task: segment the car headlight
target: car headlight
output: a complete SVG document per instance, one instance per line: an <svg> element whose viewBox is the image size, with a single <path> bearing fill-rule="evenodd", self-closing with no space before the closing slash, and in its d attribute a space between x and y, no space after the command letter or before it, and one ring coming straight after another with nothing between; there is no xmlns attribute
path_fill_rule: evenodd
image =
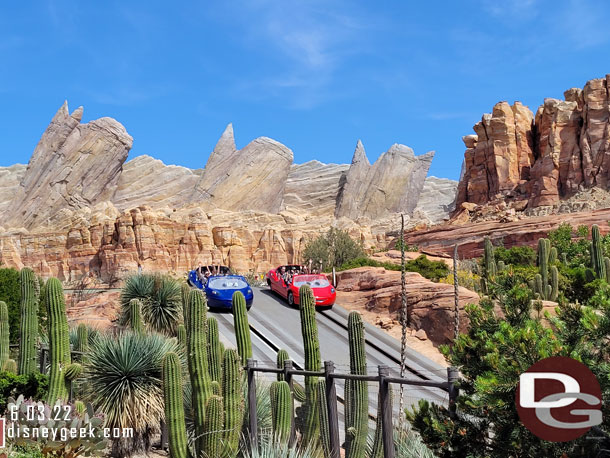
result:
<svg viewBox="0 0 610 458"><path fill-rule="evenodd" d="M331 293L335 293L335 290L332 286L331 289Z"/></svg>
<svg viewBox="0 0 610 458"><path fill-rule="evenodd" d="M250 289L248 289L247 292L247 294L252 294L252 290Z"/></svg>
<svg viewBox="0 0 610 458"><path fill-rule="evenodd" d="M219 293L217 291L213 290L212 289L212 294L216 295Z"/></svg>

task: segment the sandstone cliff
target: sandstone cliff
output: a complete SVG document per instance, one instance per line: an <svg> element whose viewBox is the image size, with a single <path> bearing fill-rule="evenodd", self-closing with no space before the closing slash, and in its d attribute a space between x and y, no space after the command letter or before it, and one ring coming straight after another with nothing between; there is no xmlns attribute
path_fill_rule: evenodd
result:
<svg viewBox="0 0 610 458"><path fill-rule="evenodd" d="M362 143L358 141L351 164L345 176L338 198L335 214L336 218L345 217L355 220L361 216L376 218L393 213L404 212L411 215L417 205L434 152L430 152L416 157L412 149L404 145L395 144L386 152L381 155L373 165L370 164Z"/></svg>
<svg viewBox="0 0 610 458"><path fill-rule="evenodd" d="M495 105L491 114L487 114L474 126L475 134L464 137L466 148L463 173L458 188L456 210L462 210L464 203L481 205L502 201L506 201L518 211L528 208L556 205L560 200L568 198L587 188L596 187L607 188L610 177L610 100L609 91L610 75L587 82L584 89L573 88L564 92L564 100L548 98L535 114L518 102L511 106L505 101Z"/></svg>
<svg viewBox="0 0 610 458"><path fill-rule="evenodd" d="M22 164L16 164L9 167L0 167L0 213L5 214L19 188L19 184L23 178L27 166ZM6 224L3 221L0 226Z"/></svg>

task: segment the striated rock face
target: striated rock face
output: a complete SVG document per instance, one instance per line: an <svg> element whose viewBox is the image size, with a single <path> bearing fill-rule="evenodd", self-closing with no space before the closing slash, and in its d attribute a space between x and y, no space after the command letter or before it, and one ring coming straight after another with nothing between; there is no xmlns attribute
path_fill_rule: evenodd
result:
<svg viewBox="0 0 610 458"><path fill-rule="evenodd" d="M431 340L437 344L445 344L451 342L453 335L454 311L454 292L453 285L432 282L414 272L407 272L406 277L409 327L417 330L423 329ZM338 297L349 297L350 302L358 301L366 310L385 312L398 319L401 305L401 273L373 267L362 267L337 273L337 287ZM459 292L460 310L460 329L465 332L469 323L463 308L468 304L479 302L478 294L460 286Z"/></svg>
<svg viewBox="0 0 610 458"><path fill-rule="evenodd" d="M293 165L287 179L284 196L284 205L287 210L297 213L305 213L309 215L319 215L332 216L334 213L342 177L349 167L347 164L325 164L315 160L306 163Z"/></svg>
<svg viewBox="0 0 610 458"><path fill-rule="evenodd" d="M69 212L94 205L105 200L111 200L116 190L122 166L132 145L132 139L118 122L110 118L102 118L80 125L83 110L80 106L70 115L66 101L56 114L40 140L30 160L25 173L7 211L7 225L29 228L52 226L59 210Z"/></svg>
<svg viewBox="0 0 610 458"><path fill-rule="evenodd" d="M513 246L528 245L535 247L539 238L547 236L548 232L557 228L561 223L569 222L574 228L584 224L589 227L594 224L599 225L603 234L610 232L610 207L592 211L571 213L568 219L565 214L556 214L525 218L520 220L503 222L499 224L497 220L463 224L444 224L425 229L412 230L405 233L405 242L410 245L417 245L423 253L443 256L451 256L455 244L459 245L459 257L467 259L482 256L484 237L488 236L493 240L501 240L506 249Z"/></svg>
<svg viewBox="0 0 610 458"><path fill-rule="evenodd" d="M11 202L19 188L19 184L25 174L27 166L22 164L16 164L9 167L0 167L0 213L4 214L10 205ZM1 227L5 222L0 222Z"/></svg>
<svg viewBox="0 0 610 458"><path fill-rule="evenodd" d="M546 99L534 116L530 110L517 102L511 107L505 102L498 103L491 114L484 115L482 121L473 126L476 134L464 137L466 148L464 160L464 173L458 187L456 210L461 210L463 202L480 205L505 199L516 202L515 208L525 206L529 208L554 205L584 189L596 186L607 189L610 176L610 99L608 90L610 79L610 75L587 82L584 89L572 88L564 93L564 100Z"/></svg>
<svg viewBox="0 0 610 458"><path fill-rule="evenodd" d="M387 152L382 154L372 166L369 162L362 144L359 140L351 164L346 174L338 199L335 214L337 218L344 217L355 219L361 216L376 218L390 213L403 212L411 215L417 205L434 152L430 152L416 157L412 149L404 145L394 144Z"/></svg>
<svg viewBox="0 0 610 458"><path fill-rule="evenodd" d="M201 179L197 186L200 197L211 208L229 209L234 211L251 210L278 213L282 206L284 190L293 160L293 153L289 148L267 137L261 137L254 140L241 150L236 149L233 134L233 126L229 124L208 160Z"/></svg>
<svg viewBox="0 0 610 458"><path fill-rule="evenodd" d="M414 215L420 214L433 223L437 223L447 218L450 213L454 210L458 182L448 179L431 176L426 178L418 200Z"/></svg>
<svg viewBox="0 0 610 458"><path fill-rule="evenodd" d="M165 210L157 211L144 206L119 213L110 203L102 203L94 208L80 211L68 228L51 232L31 234L26 232L0 234L0 264L18 268L29 266L44 277L55 276L63 280L73 281L89 275L108 282L135 271L140 264L146 271L184 273L199 264L224 264L239 272L255 271L262 272L281 264L299 262L306 241L325 231L325 227L303 223L288 223L283 216L256 212L234 212L218 211L207 214L199 207L185 208L177 211ZM386 228L364 228L348 226L353 236L368 246L382 246L388 242L385 236Z"/></svg>
<svg viewBox="0 0 610 458"><path fill-rule="evenodd" d="M161 161L143 154L124 164L113 201L114 205L121 210L137 207L141 205L147 205L153 208L160 208L167 207L174 208L194 203L197 193L195 188L201 176L201 171L173 165L166 165Z"/></svg>

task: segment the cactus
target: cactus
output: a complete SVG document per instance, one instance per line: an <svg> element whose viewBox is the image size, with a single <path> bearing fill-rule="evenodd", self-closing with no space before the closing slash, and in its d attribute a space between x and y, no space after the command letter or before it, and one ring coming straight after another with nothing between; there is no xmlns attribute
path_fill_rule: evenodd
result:
<svg viewBox="0 0 610 458"><path fill-rule="evenodd" d="M173 458L187 458L187 438L184 411L183 391L182 368L177 354L170 352L164 356L162 363L162 368L163 388L165 403L165 417L168 430L170 455Z"/></svg>
<svg viewBox="0 0 610 458"><path fill-rule="evenodd" d="M504 262L504 261L501 260L496 263L497 265L496 270L497 272L501 272L505 270L506 266Z"/></svg>
<svg viewBox="0 0 610 458"><path fill-rule="evenodd" d="M236 291L233 295L232 300L232 307L234 319L234 327L238 351L241 358L242 365L245 366L249 358L252 358L252 347L247 312L246 302L244 296L240 291Z"/></svg>
<svg viewBox="0 0 610 458"><path fill-rule="evenodd" d="M186 328L185 328L184 324L179 324L177 327L177 341L181 348L186 348L187 342Z"/></svg>
<svg viewBox="0 0 610 458"><path fill-rule="evenodd" d="M604 279L606 278L606 274L605 263L603 257L603 249L600 231L598 225L593 225L591 231L592 235L591 248L591 259L592 267L596 274L597 278Z"/></svg>
<svg viewBox="0 0 610 458"><path fill-rule="evenodd" d="M550 293L549 300L554 301L556 301L558 297L559 274L556 266L551 266L550 270L551 276L551 283L550 287L551 287Z"/></svg>
<svg viewBox="0 0 610 458"><path fill-rule="evenodd" d="M224 426L223 427L224 416L223 397L216 395L212 395L208 400L206 406L206 421L205 428L206 432L203 441L203 457L218 457L222 456L222 438Z"/></svg>
<svg viewBox="0 0 610 458"><path fill-rule="evenodd" d="M211 391L211 395L214 396L222 396L222 390L219 381L212 381L210 384Z"/></svg>
<svg viewBox="0 0 610 458"><path fill-rule="evenodd" d="M224 423L225 431L224 439L227 455L234 457L238 452L244 414L244 406L241 383L242 377L242 369L239 355L237 351L230 349L225 351L223 359L222 378L222 389L225 408L225 421Z"/></svg>
<svg viewBox="0 0 610 458"><path fill-rule="evenodd" d="M69 396L71 380L80 374L74 372L71 362L68 323L65 308L64 296L62 286L59 280L54 277L48 280L45 290L45 299L48 309L48 327L49 345L50 365L48 403L52 405L58 400L67 401ZM69 374L66 372L68 367L72 368Z"/></svg>
<svg viewBox="0 0 610 458"><path fill-rule="evenodd" d="M134 332L141 333L143 332L143 326L141 313L142 305L140 300L136 299L132 299L129 303L129 308L130 312L129 313L130 325Z"/></svg>
<svg viewBox="0 0 610 458"><path fill-rule="evenodd" d="M328 408L326 402L326 385L324 379L318 379L316 384L318 408L320 428L320 440L324 456L332 456L331 450L329 425L328 412Z"/></svg>
<svg viewBox="0 0 610 458"><path fill-rule="evenodd" d="M184 323L188 323L188 305L189 295L191 290L190 286L186 283L182 283L181 288L181 301L182 305L183 319Z"/></svg>
<svg viewBox="0 0 610 458"><path fill-rule="evenodd" d="M25 268L20 271L20 287L21 293L20 308L21 312L20 335L19 358L19 374L26 375L37 371L36 351L36 347L38 339L38 299L36 296L36 290L39 285L38 281L32 270Z"/></svg>
<svg viewBox="0 0 610 458"><path fill-rule="evenodd" d="M307 285L302 285L299 290L300 315L301 321L301 328L304 346L305 360L305 370L310 371L321 371L321 359L318 332L315 316L315 299L312 289ZM304 405L305 420L303 430L303 438L305 445L316 441L319 429L319 418L317 412L316 394L315 385L316 378L308 375L305 379L305 391L306 399Z"/></svg>
<svg viewBox="0 0 610 458"><path fill-rule="evenodd" d="M549 249L549 244L547 244L548 240L543 238L538 240L538 262L539 272L541 276L542 286L541 293L544 298L546 291L546 287L548 284L548 271Z"/></svg>
<svg viewBox="0 0 610 458"><path fill-rule="evenodd" d="M207 307L205 299L202 293L198 290L193 290L189 292L188 305L188 321L186 325L187 339L187 352L188 356L190 377L192 389L192 399L195 423L196 447L197 450L202 450L204 445L205 421L205 406L210 395L210 383L206 361L207 361L206 350L206 329L207 321L206 319Z"/></svg>
<svg viewBox="0 0 610 458"><path fill-rule="evenodd" d="M10 336L9 323L8 308L6 303L0 300L0 368L4 368L5 364L9 358L10 344Z"/></svg>
<svg viewBox="0 0 610 458"><path fill-rule="evenodd" d="M83 322L77 328L77 339L76 346L75 350L82 353L86 354L89 349L89 331L87 327Z"/></svg>
<svg viewBox="0 0 610 458"><path fill-rule="evenodd" d="M606 257L604 257L604 261L606 274L606 282L610 283L610 258Z"/></svg>
<svg viewBox="0 0 610 458"><path fill-rule="evenodd" d="M567 253L563 252L561 255L562 259L562 263L566 266L568 266L569 263L568 262Z"/></svg>
<svg viewBox="0 0 610 458"><path fill-rule="evenodd" d="M290 392L290 388L287 382L283 381L275 381L271 384L270 391L270 396L272 412L272 427L275 438L282 443L287 442L290 435L292 422L292 397Z"/></svg>
<svg viewBox="0 0 610 458"><path fill-rule="evenodd" d="M284 367L284 361L289 360L290 358L287 351L284 349L280 349L277 353L276 364L278 369L283 369ZM277 380L280 381L284 380L284 374L282 373L278 373L277 376Z"/></svg>
<svg viewBox="0 0 610 458"><path fill-rule="evenodd" d="M276 427L277 413L277 392L280 381L275 381L271 383L269 389L269 393L271 412L271 417L272 429L274 432Z"/></svg>
<svg viewBox="0 0 610 458"><path fill-rule="evenodd" d="M354 429L353 435L348 442L350 447L346 447L348 452L345 456L356 458L363 457L366 449L368 433L368 389L367 382L359 380L354 380L351 382L350 393L351 423L347 426ZM351 312L348 316L348 329L350 360L350 373L357 375L366 375L367 371L364 332L364 326L361 315L357 312Z"/></svg>
<svg viewBox="0 0 610 458"><path fill-rule="evenodd" d="M539 294L540 296L544 298L545 292L542 278L541 274L536 274L534 278L535 286L535 292Z"/></svg>
<svg viewBox="0 0 610 458"><path fill-rule="evenodd" d="M16 361L12 359L8 359L4 364L2 367L2 371L6 372L10 372L16 374L17 374L17 365Z"/></svg>
<svg viewBox="0 0 610 458"><path fill-rule="evenodd" d="M548 261L551 265L556 263L557 261L558 256L558 252L556 247L551 247L549 253L549 257Z"/></svg>
<svg viewBox="0 0 610 458"><path fill-rule="evenodd" d="M485 277L481 277L480 280L480 292L484 295L486 295L488 291L487 286L487 279L486 281Z"/></svg>
<svg viewBox="0 0 610 458"><path fill-rule="evenodd" d="M211 380L220 382L221 378L221 371L223 352L220 344L217 318L212 317L208 317L207 322L207 346L208 368L209 375Z"/></svg>
<svg viewBox="0 0 610 458"><path fill-rule="evenodd" d="M85 403L79 400L76 400L74 404L74 409L80 416L84 416L85 413L87 409Z"/></svg>
<svg viewBox="0 0 610 458"><path fill-rule="evenodd" d="M486 236L484 240L484 277L489 280L493 278L496 273L496 264L494 258L494 251L492 243L490 239Z"/></svg>
<svg viewBox="0 0 610 458"><path fill-rule="evenodd" d="M81 364L77 363L72 363L67 366L66 367L64 376L66 380L72 381L73 380L77 378L82 374L83 368Z"/></svg>

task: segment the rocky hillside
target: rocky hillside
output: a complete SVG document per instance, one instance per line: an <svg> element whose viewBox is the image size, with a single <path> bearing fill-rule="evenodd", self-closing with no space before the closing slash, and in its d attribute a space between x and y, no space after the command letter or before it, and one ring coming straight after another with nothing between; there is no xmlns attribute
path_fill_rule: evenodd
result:
<svg viewBox="0 0 610 458"><path fill-rule="evenodd" d="M509 208L518 211L529 210L529 214L538 214L537 207L555 207L551 212L559 208L562 200L572 198L578 199L580 193L595 186L606 190L610 179L610 74L604 78L594 79L586 83L583 89L573 88L564 92L564 100L546 98L535 114L517 101L512 106L505 102L500 102L494 106L492 113L483 115L482 120L474 126L475 135L468 135L463 138L466 148L462 173L458 188L456 211L472 210L477 206L487 206L505 202ZM606 206L605 200L599 206L594 202L590 203L593 208ZM564 211L570 211L569 207L564 206ZM577 204L575 210L581 210Z"/></svg>

